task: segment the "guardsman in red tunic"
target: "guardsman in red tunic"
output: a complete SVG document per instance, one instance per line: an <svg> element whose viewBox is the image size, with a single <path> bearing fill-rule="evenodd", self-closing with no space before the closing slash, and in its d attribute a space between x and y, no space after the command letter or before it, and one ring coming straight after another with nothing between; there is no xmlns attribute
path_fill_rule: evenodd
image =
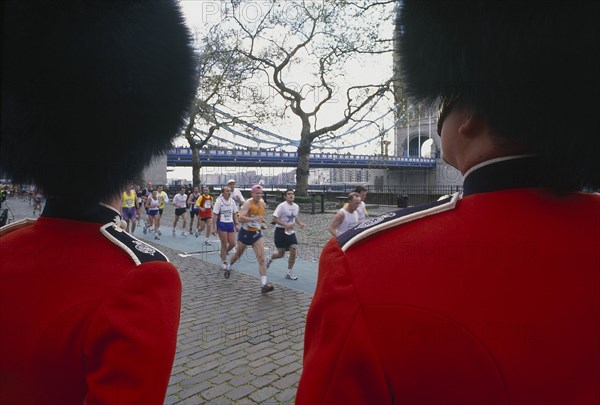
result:
<svg viewBox="0 0 600 405"><path fill-rule="evenodd" d="M317 288L307 316L303 370L296 399L297 404L533 404L600 404L600 195L588 192L600 186L600 138L598 134L599 48L599 2L516 2L403 0L397 25L402 80L411 99L429 105L439 99L443 103L438 126L444 159L464 174L464 191L424 206L415 206L371 218L329 242L321 255Z"/></svg>
<svg viewBox="0 0 600 405"><path fill-rule="evenodd" d="M178 271L160 251L123 231L120 213L120 191L131 174L140 173L149 159L167 149L194 94L196 75L190 37L176 2L36 1L20 0L2 2L2 126L0 172L19 183L34 184L43 190L47 201L40 218L10 224L0 229L0 404L163 404L175 354L180 311L181 285Z"/></svg>

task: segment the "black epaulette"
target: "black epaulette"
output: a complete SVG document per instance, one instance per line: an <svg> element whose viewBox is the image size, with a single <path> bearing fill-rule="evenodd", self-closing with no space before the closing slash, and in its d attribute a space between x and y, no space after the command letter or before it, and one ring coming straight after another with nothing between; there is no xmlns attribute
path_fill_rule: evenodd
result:
<svg viewBox="0 0 600 405"><path fill-rule="evenodd" d="M452 195L431 203L416 205L408 208L400 209L383 214L376 217L370 217L360 224L338 236L337 240L343 251L345 251L358 242L368 237L395 226L413 221L417 219L432 215L453 209L461 196L460 192Z"/></svg>
<svg viewBox="0 0 600 405"><path fill-rule="evenodd" d="M154 247L136 238L123 230L116 221L108 223L100 228L101 233L112 242L128 253L128 254L134 261L138 265L148 262L159 261L170 262L166 255Z"/></svg>

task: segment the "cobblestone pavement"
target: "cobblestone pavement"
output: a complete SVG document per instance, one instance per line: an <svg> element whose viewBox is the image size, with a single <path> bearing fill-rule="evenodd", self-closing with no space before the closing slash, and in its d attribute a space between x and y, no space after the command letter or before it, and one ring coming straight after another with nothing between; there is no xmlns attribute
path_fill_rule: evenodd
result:
<svg viewBox="0 0 600 405"><path fill-rule="evenodd" d="M220 270L215 266L194 258L182 259L172 249L162 248L180 271L183 287L181 319L176 356L166 403L192 404L209 403L214 404L243 403L293 403L302 366L303 341L306 312L312 296L280 285L273 294L261 295L256 278L236 272L229 280L225 281Z"/></svg>
<svg viewBox="0 0 600 405"><path fill-rule="evenodd" d="M180 271L183 288L181 315L177 350L166 400L166 404L293 404L302 367L303 343L306 312L312 298L310 294L279 285L273 293L262 295L255 277L235 271L227 282L222 278L222 272L217 266L195 258L181 258L176 250L165 247L160 248ZM323 214L301 213L301 220L308 225L304 230L298 230L298 236L301 243L300 249L311 250L318 257L320 250L328 239L327 225L336 211L331 211ZM32 209L27 202L11 197L5 205L10 208L9 221L32 217ZM165 209L162 223L169 226L173 223L173 208L169 204ZM272 227L266 231L267 240L272 240ZM385 212L386 207L379 210L372 208L371 213Z"/></svg>

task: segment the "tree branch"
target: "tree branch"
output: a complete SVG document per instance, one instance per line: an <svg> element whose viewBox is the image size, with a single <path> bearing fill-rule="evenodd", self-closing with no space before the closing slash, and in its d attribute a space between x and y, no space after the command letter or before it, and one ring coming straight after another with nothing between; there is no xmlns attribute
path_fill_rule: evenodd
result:
<svg viewBox="0 0 600 405"><path fill-rule="evenodd" d="M367 97L354 108L351 106L352 100L350 93L352 90L364 88L370 88L375 86L355 86L348 89L346 93L348 98L347 107L344 116L344 118L333 124L311 132L309 136L311 142L320 136L326 134L326 133L335 131L345 125L358 113L367 105L373 101L377 97L382 97L385 93L390 91L391 80L387 80L385 84L381 86L377 86L377 90L372 94Z"/></svg>

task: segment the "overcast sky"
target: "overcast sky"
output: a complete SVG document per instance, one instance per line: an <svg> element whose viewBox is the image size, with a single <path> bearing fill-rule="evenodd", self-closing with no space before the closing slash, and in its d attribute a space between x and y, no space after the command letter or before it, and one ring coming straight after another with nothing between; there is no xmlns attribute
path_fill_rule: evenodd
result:
<svg viewBox="0 0 600 405"><path fill-rule="evenodd" d="M191 30L200 34L204 32L212 25L224 18L230 10L226 6L226 1L200 0L180 0L181 8L187 23ZM391 73L391 54L388 63L382 62L371 63L363 62L363 66L355 65L349 75L367 76L373 78L379 77L383 82ZM262 10L266 10L270 2L266 0L257 0L246 4L237 11L237 16L246 21L256 20ZM265 124L258 124L264 128L291 138L298 138L293 133L299 133L297 118L292 116L290 123L275 127ZM346 145L359 143L374 136L372 131L359 131L339 141L339 145ZM169 174L169 178L191 178L191 168L177 168ZM379 146L376 142L351 151L351 153L370 154L377 153ZM339 104L330 106L331 113L330 120L334 121L340 118L342 110L335 110L343 107L343 103L336 103ZM318 120L323 124L329 120L324 116ZM230 139L231 135L222 133L219 135ZM393 134L389 132L388 139L393 142ZM349 126L337 132L342 134ZM176 142L185 146L185 140ZM393 121L388 121L388 127L392 125ZM389 150L394 150L392 145Z"/></svg>

